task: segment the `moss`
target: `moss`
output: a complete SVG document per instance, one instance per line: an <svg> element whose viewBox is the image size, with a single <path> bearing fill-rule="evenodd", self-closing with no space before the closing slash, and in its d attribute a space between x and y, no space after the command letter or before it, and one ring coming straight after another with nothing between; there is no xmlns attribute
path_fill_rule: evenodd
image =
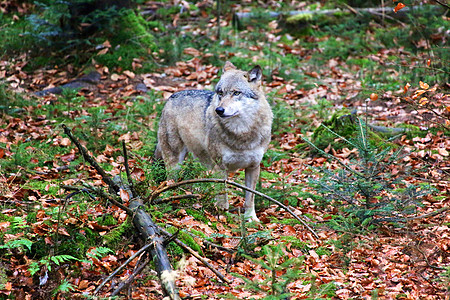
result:
<svg viewBox="0 0 450 300"><path fill-rule="evenodd" d="M122 28L129 34L138 38L139 42L145 47L152 49L152 51L156 51L157 47L155 43L155 39L153 35L149 33L146 26L147 26L145 19L141 15L137 14L130 10L129 12L122 17Z"/></svg>
<svg viewBox="0 0 450 300"><path fill-rule="evenodd" d="M291 23L306 22L313 20L313 15L310 13L302 13L294 15L293 15L287 18L286 21L287 23Z"/></svg>
<svg viewBox="0 0 450 300"><path fill-rule="evenodd" d="M186 213L191 216L196 220L206 223L209 221L205 216L203 212L204 211L191 209L186 209Z"/></svg>
<svg viewBox="0 0 450 300"><path fill-rule="evenodd" d="M112 215L108 214L109 215L104 215L96 219L97 223L102 226L107 226L116 225L117 223L117 221Z"/></svg>
<svg viewBox="0 0 450 300"><path fill-rule="evenodd" d="M201 255L203 255L201 248L189 234L180 231L178 234L178 239L180 240L192 249L197 252ZM177 232L177 228L173 227L171 227L166 230L170 233L173 234L174 234Z"/></svg>
<svg viewBox="0 0 450 300"><path fill-rule="evenodd" d="M109 232L103 236L103 238L105 242L108 246L112 246L116 245L121 241L122 237L127 235L126 233L131 230L134 227L128 219L117 227L113 229Z"/></svg>
<svg viewBox="0 0 450 300"><path fill-rule="evenodd" d="M148 25L144 18L130 10L121 17L121 30L113 37L111 42L112 46L109 52L105 54L96 56L95 60L102 64L109 66L110 68L119 67L125 69L131 69L134 58L145 58L152 52L156 51L158 48L155 42L155 38L148 29ZM151 65L147 64L140 70L144 72L151 70ZM146 59L145 61L150 61Z"/></svg>
<svg viewBox="0 0 450 300"><path fill-rule="evenodd" d="M345 109L336 112L332 115L330 119L322 123L324 126L317 127L314 132L312 137L312 141L318 148L322 149L326 148L329 144L333 144L334 148L340 148L347 145L345 142L341 141L337 143L335 141L338 137L337 135L341 136L345 138L350 138L356 134L356 126L354 117L349 110ZM330 130L324 127L325 126L329 128Z"/></svg>

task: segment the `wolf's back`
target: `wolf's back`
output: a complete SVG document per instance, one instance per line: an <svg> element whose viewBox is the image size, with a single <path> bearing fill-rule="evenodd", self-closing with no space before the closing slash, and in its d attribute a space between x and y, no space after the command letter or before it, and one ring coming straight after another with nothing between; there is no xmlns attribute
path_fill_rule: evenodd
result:
<svg viewBox="0 0 450 300"><path fill-rule="evenodd" d="M210 91L202 90L186 90L175 93L169 97L168 102L170 102L173 107L189 109L189 107L196 107L201 104L206 108L209 106L213 98L214 92Z"/></svg>

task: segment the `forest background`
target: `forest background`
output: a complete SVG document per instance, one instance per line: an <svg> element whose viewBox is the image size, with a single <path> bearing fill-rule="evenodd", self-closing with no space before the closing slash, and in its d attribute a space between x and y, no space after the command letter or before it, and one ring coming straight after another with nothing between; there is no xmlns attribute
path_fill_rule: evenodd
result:
<svg viewBox="0 0 450 300"><path fill-rule="evenodd" d="M0 0L0 299L161 299L169 294L172 299L243 299L450 299L450 218L449 213L450 189L449 8L447 1L220 1L150 1L104 0L38 1ZM263 69L265 90L274 113L271 144L263 160L256 211L261 223L244 223L238 209L219 214L214 207L214 195L227 190L233 208L243 206L243 192L228 183L195 182L156 194L165 185L174 185L174 181L160 183L164 170L152 163L158 119L165 100L174 92L187 89L213 89L227 60L245 71L258 63ZM145 203L145 209L155 226L168 232L162 244L177 275L173 280L176 288L171 295L157 271L159 262L140 247L152 248L133 225L129 207L133 197L126 187L131 185ZM180 180L215 177L191 158L183 167ZM75 141L80 141L94 161L117 183L109 183L82 154ZM230 180L243 183L243 172L236 172ZM110 190L113 185L120 186L119 194Z"/></svg>

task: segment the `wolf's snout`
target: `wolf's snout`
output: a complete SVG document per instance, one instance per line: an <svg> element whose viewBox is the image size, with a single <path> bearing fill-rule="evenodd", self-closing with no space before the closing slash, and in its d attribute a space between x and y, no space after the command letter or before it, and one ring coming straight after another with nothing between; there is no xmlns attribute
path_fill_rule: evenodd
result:
<svg viewBox="0 0 450 300"><path fill-rule="evenodd" d="M226 110L222 107L218 107L215 109L216 113L220 116L223 116L225 111Z"/></svg>

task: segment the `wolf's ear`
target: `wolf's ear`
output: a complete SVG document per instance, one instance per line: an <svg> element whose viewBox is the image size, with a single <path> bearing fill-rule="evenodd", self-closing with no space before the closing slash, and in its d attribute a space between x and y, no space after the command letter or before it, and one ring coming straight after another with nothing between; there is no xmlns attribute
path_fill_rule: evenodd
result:
<svg viewBox="0 0 450 300"><path fill-rule="evenodd" d="M230 61L226 61L226 62L223 68L223 72L230 71L228 70L233 70L237 69Z"/></svg>
<svg viewBox="0 0 450 300"><path fill-rule="evenodd" d="M248 72L248 81L251 82L256 82L261 80L262 76L262 71L260 66L258 65L253 68L253 69Z"/></svg>

